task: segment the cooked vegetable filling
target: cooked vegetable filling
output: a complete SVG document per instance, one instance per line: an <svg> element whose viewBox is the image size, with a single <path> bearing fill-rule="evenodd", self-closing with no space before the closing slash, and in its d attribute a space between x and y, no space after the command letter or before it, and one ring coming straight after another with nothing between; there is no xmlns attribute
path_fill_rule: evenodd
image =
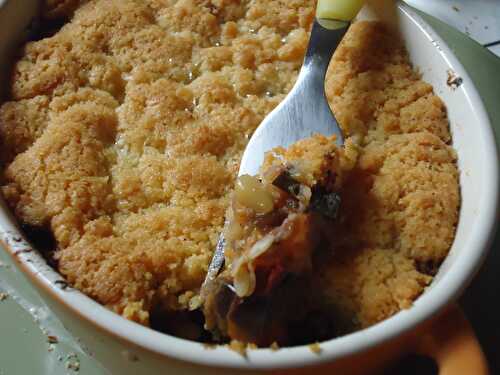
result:
<svg viewBox="0 0 500 375"><path fill-rule="evenodd" d="M324 150L312 164L286 160L286 154L278 155L268 154L259 177L244 175L239 177L228 213L228 221L224 234L226 242L226 270L210 285L206 286L204 311L206 319L206 328L213 331L217 339L229 338L264 346L277 342L281 345L294 345L290 326L302 322L310 312L318 309L310 279L314 266L314 259L321 250L328 251L332 235L330 229L338 214L340 203L337 180L340 151L334 146L334 139L317 135L307 141L307 146L322 146ZM305 147L302 141L290 147L291 151Z"/></svg>

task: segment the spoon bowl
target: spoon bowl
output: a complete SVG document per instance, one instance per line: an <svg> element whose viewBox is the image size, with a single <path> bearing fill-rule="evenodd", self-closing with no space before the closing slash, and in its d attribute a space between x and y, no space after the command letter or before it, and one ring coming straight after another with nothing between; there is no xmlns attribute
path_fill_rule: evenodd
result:
<svg viewBox="0 0 500 375"><path fill-rule="evenodd" d="M293 88L283 101L264 119L252 136L244 152L240 166L239 175L247 174L256 175L263 161L265 152L279 146L287 147L296 142L317 133L329 136L335 134L338 146L342 145L344 140L342 131L329 106L324 89L325 77L328 66L334 52L348 29L350 22L324 19L316 19L313 25L304 63Z"/></svg>
<svg viewBox="0 0 500 375"><path fill-rule="evenodd" d="M335 135L337 145L341 146L344 142L342 131L328 103L324 88L326 72L334 52L338 46L350 25L350 21L345 21L316 18L312 27L310 38L303 65L300 71L295 85L286 97L262 122L253 134L245 150L240 164L239 175L256 175L263 161L265 153L278 146L287 147L300 140L309 137L314 134ZM217 277L224 265L224 255L225 239L221 233L202 288L202 296L206 295L210 283Z"/></svg>

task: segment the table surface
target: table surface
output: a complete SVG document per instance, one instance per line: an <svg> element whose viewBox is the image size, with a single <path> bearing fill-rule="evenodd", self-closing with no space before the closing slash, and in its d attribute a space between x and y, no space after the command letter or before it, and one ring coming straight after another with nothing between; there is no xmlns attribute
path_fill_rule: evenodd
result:
<svg viewBox="0 0 500 375"><path fill-rule="evenodd" d="M93 375L107 374L103 367L81 349L77 339L73 338L50 312L43 301L34 290L21 272L16 268L7 254L0 249L0 327L0 375L34 374L47 375L72 374ZM500 278L498 270L500 266L500 236L497 236L485 264L461 300L461 304L475 329L489 361L493 373L500 373L500 289L498 285ZM424 16L455 52L475 83L485 103L495 128L497 141L500 145L500 59L483 47L455 29L431 17ZM49 335L55 335L58 339L57 343L48 342ZM498 39L500 39L500 24L496 23L499 29ZM417 0L413 0L414 5L419 5ZM482 39L481 43L489 43ZM448 0L443 3L453 3Z"/></svg>
<svg viewBox="0 0 500 375"><path fill-rule="evenodd" d="M437 1L421 0L405 0L405 2L427 13L456 28L487 48L499 57L500 55L500 0L441 0Z"/></svg>

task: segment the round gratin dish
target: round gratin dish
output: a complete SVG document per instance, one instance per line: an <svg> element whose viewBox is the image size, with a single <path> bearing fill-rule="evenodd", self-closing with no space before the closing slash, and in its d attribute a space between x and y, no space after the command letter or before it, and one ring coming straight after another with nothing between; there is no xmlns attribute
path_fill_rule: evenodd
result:
<svg viewBox="0 0 500 375"><path fill-rule="evenodd" d="M287 348L276 351L268 349L250 350L244 357L224 347L208 349L200 344L163 334L129 321L111 312L83 294L70 288L61 288L62 277L50 267L39 253L31 249L6 206L1 201L0 216L0 239L54 310L71 330L84 340L99 359L102 354L113 369L118 368L124 345L142 361L130 363L130 371L137 371L161 364L173 370L192 371L202 364L207 372L223 373L221 368L260 369L290 368L328 363L332 366L342 366L367 354L384 346L387 357L405 349L414 329L440 313L463 292L485 257L495 229L498 199L498 156L491 126L480 97L467 73L440 37L409 6L399 3L391 12L384 12L385 17L402 35L412 63L422 72L423 79L431 84L447 106L454 146L457 152L460 171L461 201L460 216L455 240L450 252L431 285L410 309L402 311L390 318L367 329L321 343L321 353L314 353L306 346ZM9 57L22 40L26 29L37 11L37 2L33 0L0 1L0 68L5 82L10 66ZM102 335L116 338L116 346L100 348ZM461 79L460 87L451 87L447 82L450 72ZM359 18L373 18L377 13L365 8ZM460 315L454 315L455 323L461 324Z"/></svg>

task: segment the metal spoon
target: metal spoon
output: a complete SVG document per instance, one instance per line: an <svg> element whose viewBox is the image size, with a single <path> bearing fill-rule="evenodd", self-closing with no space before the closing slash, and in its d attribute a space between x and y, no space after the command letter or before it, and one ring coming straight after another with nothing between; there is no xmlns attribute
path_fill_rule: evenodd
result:
<svg viewBox="0 0 500 375"><path fill-rule="evenodd" d="M239 171L239 176L245 174L256 175L263 161L264 153L278 146L287 147L299 140L309 137L316 133L327 135L336 135L336 142L339 147L344 143L342 132L330 108L326 98L324 86L326 72L333 54L350 25L350 21L344 21L316 18L312 28L308 47L302 69L293 88L287 96L263 121L253 134L244 152ZM224 264L224 254L225 240L221 234L218 242L202 288L202 295L205 287L217 277Z"/></svg>

